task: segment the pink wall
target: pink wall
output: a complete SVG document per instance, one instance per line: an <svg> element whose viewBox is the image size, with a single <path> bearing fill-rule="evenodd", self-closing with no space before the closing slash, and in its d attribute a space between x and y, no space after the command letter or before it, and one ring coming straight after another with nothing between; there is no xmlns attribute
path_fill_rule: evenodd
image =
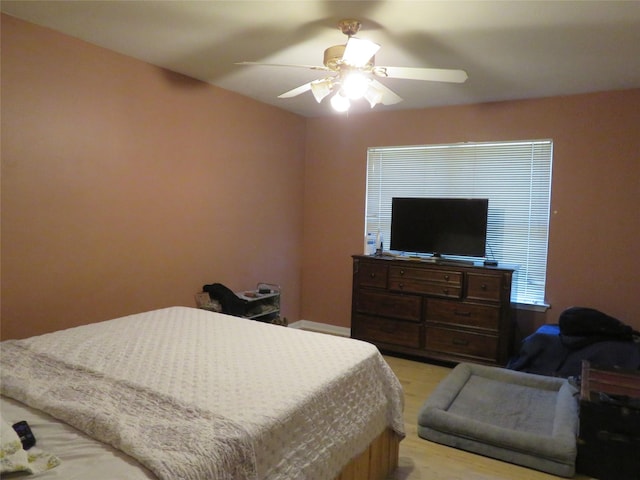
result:
<svg viewBox="0 0 640 480"><path fill-rule="evenodd" d="M305 179L304 239L302 317L343 326L350 326L351 277L351 254L362 252L364 229L364 203L366 172L366 151L369 146L551 138L554 142L554 156L547 287L547 300L552 307L544 316L520 311L518 318L525 333L542 323L555 323L563 309L574 305L589 306L600 309L640 329L639 301L640 283L640 261L637 256L640 233L640 90L599 93L575 96L397 112L375 112L370 114L309 119Z"/></svg>
<svg viewBox="0 0 640 480"><path fill-rule="evenodd" d="M542 138L554 139L554 166L547 297L553 308L544 315L519 313L519 321L528 332L541 322L555 322L562 309L575 304L597 307L639 328L638 306L639 262L635 256L640 230L640 216L635 212L640 199L640 89L546 99L360 115L305 119L211 86L2 15L2 338L20 337L168 305L194 305L193 294L205 283L220 281L238 290L252 287L257 281L272 281L283 285L283 313L292 321L306 319L346 327L350 326L351 254L362 252L366 154L367 146Z"/></svg>
<svg viewBox="0 0 640 480"><path fill-rule="evenodd" d="M299 314L305 119L214 87L3 15L2 29L2 338L15 338L169 305L195 306L194 295L205 283L222 282L235 289L253 288L258 281L278 282L283 288L283 314L295 319Z"/></svg>

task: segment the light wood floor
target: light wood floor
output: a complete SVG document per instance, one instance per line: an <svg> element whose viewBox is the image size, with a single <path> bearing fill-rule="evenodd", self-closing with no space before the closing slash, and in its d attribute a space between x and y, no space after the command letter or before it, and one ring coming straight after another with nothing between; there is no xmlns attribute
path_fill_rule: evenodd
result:
<svg viewBox="0 0 640 480"><path fill-rule="evenodd" d="M442 379L450 372L450 368L389 356L384 357L404 387L405 397L405 406L404 417L407 436L400 444L399 466L395 473L389 480L553 480L562 478L481 456L444 446L417 437L417 415L424 401ZM583 475L575 475L574 480L583 480L591 478Z"/></svg>

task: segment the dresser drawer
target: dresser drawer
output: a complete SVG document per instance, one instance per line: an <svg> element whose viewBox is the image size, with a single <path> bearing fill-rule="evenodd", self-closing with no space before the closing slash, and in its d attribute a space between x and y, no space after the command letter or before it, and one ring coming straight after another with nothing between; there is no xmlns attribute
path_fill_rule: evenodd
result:
<svg viewBox="0 0 640 480"><path fill-rule="evenodd" d="M386 265L378 263L360 262L358 263L357 278L359 286L371 287L386 288L387 284L387 275L388 269Z"/></svg>
<svg viewBox="0 0 640 480"><path fill-rule="evenodd" d="M499 302L501 298L501 294L503 286L503 278L499 275L486 275L482 274L468 273L467 278L466 298L472 300L477 300Z"/></svg>
<svg viewBox="0 0 640 480"><path fill-rule="evenodd" d="M474 357L484 359L496 363L498 350L498 336L480 334L439 327L427 326L425 334L425 345L427 350L431 350L437 352Z"/></svg>
<svg viewBox="0 0 640 480"><path fill-rule="evenodd" d="M500 307L496 306L481 305L432 299L427 299L426 316L426 320L429 322L449 324L453 326L464 326L485 329L497 332L499 328L500 312Z"/></svg>
<svg viewBox="0 0 640 480"><path fill-rule="evenodd" d="M391 267L389 271L389 289L395 291L407 292L456 299L461 298L462 292L462 273L453 271L420 269L416 268Z"/></svg>
<svg viewBox="0 0 640 480"><path fill-rule="evenodd" d="M392 317L415 322L419 322L421 318L422 304L422 298L418 296L378 292L378 291L366 289L362 289L357 292L357 298L355 306L356 311L381 316Z"/></svg>
<svg viewBox="0 0 640 480"><path fill-rule="evenodd" d="M452 286L461 286L463 274L459 271L437 270L432 270L421 268L407 268L394 266L390 268L389 276L394 279L416 280L422 282L444 284Z"/></svg>
<svg viewBox="0 0 640 480"><path fill-rule="evenodd" d="M446 298L458 299L461 298L462 289L459 287L442 284L425 283L423 282L411 279L402 279L390 278L389 283L389 289L395 291L422 294Z"/></svg>
<svg viewBox="0 0 640 480"><path fill-rule="evenodd" d="M368 316L360 314L356 314L353 319L352 330L352 337L366 341L386 343L408 347L417 348L421 347L420 342L422 337L421 332L421 325L416 323Z"/></svg>

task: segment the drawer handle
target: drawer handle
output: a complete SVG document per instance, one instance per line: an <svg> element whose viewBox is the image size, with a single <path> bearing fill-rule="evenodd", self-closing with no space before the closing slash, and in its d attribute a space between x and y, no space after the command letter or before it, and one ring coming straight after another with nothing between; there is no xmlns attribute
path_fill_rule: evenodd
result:
<svg viewBox="0 0 640 480"><path fill-rule="evenodd" d="M455 345L462 346L466 346L470 343L467 340L455 339L454 338L452 343Z"/></svg>
<svg viewBox="0 0 640 480"><path fill-rule="evenodd" d="M445 295L448 295L449 293L449 289L447 288L443 288L442 291Z"/></svg>
<svg viewBox="0 0 640 480"><path fill-rule="evenodd" d="M372 278L372 279L376 277L376 274L374 273L370 273L370 278Z"/></svg>
<svg viewBox="0 0 640 480"><path fill-rule="evenodd" d="M404 284L403 283L399 283L398 286L401 291L404 287Z"/></svg>
<svg viewBox="0 0 640 480"><path fill-rule="evenodd" d="M447 281L449 281L450 277L449 275L444 275L444 279Z"/></svg>
<svg viewBox="0 0 640 480"><path fill-rule="evenodd" d="M400 271L400 274L401 276L405 274L405 272L402 268Z"/></svg>
<svg viewBox="0 0 640 480"><path fill-rule="evenodd" d="M483 290L487 290L487 285L483 283L481 286L482 291Z"/></svg>
<svg viewBox="0 0 640 480"><path fill-rule="evenodd" d="M467 311L461 311L455 310L454 313L454 315L464 317L469 317L471 316L471 312Z"/></svg>

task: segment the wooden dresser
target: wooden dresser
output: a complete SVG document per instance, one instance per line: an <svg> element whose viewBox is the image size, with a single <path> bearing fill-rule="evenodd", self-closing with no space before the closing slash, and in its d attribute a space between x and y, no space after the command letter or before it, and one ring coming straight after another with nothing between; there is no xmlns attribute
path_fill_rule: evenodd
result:
<svg viewBox="0 0 640 480"><path fill-rule="evenodd" d="M513 269L420 261L394 257L353 255L353 278L351 334L353 338L371 342L383 351L407 354L430 359L458 362L467 361L504 366L509 358L513 336L511 298Z"/></svg>

